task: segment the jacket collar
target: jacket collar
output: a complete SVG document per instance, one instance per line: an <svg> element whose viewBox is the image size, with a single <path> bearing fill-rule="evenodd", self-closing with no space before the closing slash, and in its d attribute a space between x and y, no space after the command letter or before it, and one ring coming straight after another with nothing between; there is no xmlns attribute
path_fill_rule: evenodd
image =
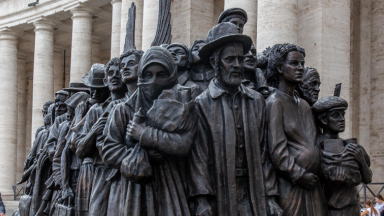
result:
<svg viewBox="0 0 384 216"><path fill-rule="evenodd" d="M178 84L182 85L186 85L184 84L188 81L189 77L189 74L187 70L185 73L178 78Z"/></svg>
<svg viewBox="0 0 384 216"><path fill-rule="evenodd" d="M229 94L229 92L217 85L215 81L216 81L216 78L213 78L209 84L208 88L211 95L213 99L215 99L222 96L224 94ZM253 99L253 94L251 90L247 88L242 84L238 87L238 90L243 98L246 97Z"/></svg>

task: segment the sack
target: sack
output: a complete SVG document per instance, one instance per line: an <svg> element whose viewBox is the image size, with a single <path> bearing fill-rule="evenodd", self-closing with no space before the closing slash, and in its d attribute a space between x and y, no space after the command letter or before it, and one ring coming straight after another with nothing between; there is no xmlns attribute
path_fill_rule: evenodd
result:
<svg viewBox="0 0 384 216"><path fill-rule="evenodd" d="M56 204L55 216L74 216L75 214L75 212L73 208L72 207L68 207L62 204Z"/></svg>
<svg viewBox="0 0 384 216"><path fill-rule="evenodd" d="M30 207L32 198L30 195L24 195L20 198L19 207L19 212L20 216L29 216Z"/></svg>
<svg viewBox="0 0 384 216"><path fill-rule="evenodd" d="M137 183L145 183L152 177L153 173L153 171L150 163L148 157L146 150L141 148L138 143L136 144L131 153L122 161L120 169L122 176L131 181Z"/></svg>

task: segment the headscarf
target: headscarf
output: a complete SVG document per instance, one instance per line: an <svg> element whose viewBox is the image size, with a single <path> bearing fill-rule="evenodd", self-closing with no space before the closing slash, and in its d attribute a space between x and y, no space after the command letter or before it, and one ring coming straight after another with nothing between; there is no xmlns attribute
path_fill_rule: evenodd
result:
<svg viewBox="0 0 384 216"><path fill-rule="evenodd" d="M146 112L149 110L153 103L154 97L156 98L160 95L162 91L166 89L170 89L178 83L177 71L177 67L174 63L173 58L169 51L166 49L158 46L154 46L147 50L142 57L139 63L138 68L138 95L137 93L138 102L135 107L142 107L143 111ZM165 67L168 72L169 70L170 76L165 81L161 82L144 82L142 77L145 70L149 65L154 63L160 64Z"/></svg>

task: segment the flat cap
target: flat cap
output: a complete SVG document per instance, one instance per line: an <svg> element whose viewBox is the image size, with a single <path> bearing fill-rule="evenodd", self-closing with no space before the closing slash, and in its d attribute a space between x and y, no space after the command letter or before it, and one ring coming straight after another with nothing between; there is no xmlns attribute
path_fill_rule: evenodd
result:
<svg viewBox="0 0 384 216"><path fill-rule="evenodd" d="M224 19L229 16L235 15L239 15L243 17L244 17L244 23L246 23L248 18L247 15L246 11L244 9L240 8L229 8L227 9L221 13L219 17L218 22L219 23L223 22Z"/></svg>
<svg viewBox="0 0 384 216"><path fill-rule="evenodd" d="M335 96L326 96L328 97L323 97L316 102L312 105L312 110L316 113L323 113L330 110L335 109L344 109L344 110L348 108L348 102L342 98Z"/></svg>

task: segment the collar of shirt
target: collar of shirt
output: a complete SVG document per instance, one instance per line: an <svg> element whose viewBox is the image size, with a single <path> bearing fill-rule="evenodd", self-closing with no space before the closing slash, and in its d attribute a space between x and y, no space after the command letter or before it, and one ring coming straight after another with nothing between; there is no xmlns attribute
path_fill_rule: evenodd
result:
<svg viewBox="0 0 384 216"><path fill-rule="evenodd" d="M212 79L208 87L210 93L212 97L213 98L215 99L222 96L224 93L229 94L228 91L227 91L223 89L215 83L215 79L216 78ZM253 99L253 95L250 89L246 88L242 83L238 88L238 90L241 94L242 97L247 97L251 99Z"/></svg>
<svg viewBox="0 0 384 216"><path fill-rule="evenodd" d="M182 85L186 85L184 84L188 81L189 75L189 74L190 73L186 72L178 78L178 84Z"/></svg>

